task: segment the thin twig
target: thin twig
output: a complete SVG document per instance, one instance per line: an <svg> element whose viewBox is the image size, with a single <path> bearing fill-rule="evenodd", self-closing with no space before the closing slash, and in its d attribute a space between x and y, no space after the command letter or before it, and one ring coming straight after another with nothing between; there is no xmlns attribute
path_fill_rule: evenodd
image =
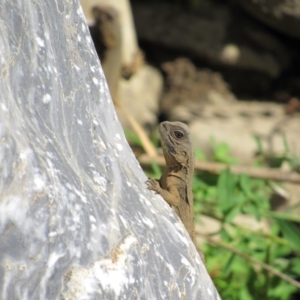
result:
<svg viewBox="0 0 300 300"><path fill-rule="evenodd" d="M282 182L289 182L293 183L300 184L300 174L293 172L284 172L279 170L267 168L259 168L243 166L230 166L225 164L210 162L202 162L196 161L195 166L195 170L202 171L207 171L212 173L219 174L223 170L227 168L234 174L245 174L253 178L257 178ZM143 155L138 158L139 162L143 165L150 165L154 161L161 166L165 166L165 161L163 157L159 156L154 159L147 155Z"/></svg>
<svg viewBox="0 0 300 300"><path fill-rule="evenodd" d="M240 251L235 248L225 244L221 242L211 238L210 236L203 234L198 231L196 231L196 235L204 237L205 240L209 243L225 249L251 262L252 263L257 265L266 270L270 273L277 276L295 286L300 289L300 283L289 276L281 272L267 264L256 259L247 254L244 253Z"/></svg>
<svg viewBox="0 0 300 300"><path fill-rule="evenodd" d="M149 138L142 127L135 119L132 115L124 106L119 103L118 106L124 113L127 119L135 132L140 139L143 147L149 158L154 159L152 158L157 157L157 151L153 145Z"/></svg>
<svg viewBox="0 0 300 300"><path fill-rule="evenodd" d="M236 228L245 232L248 233L256 235L259 237L266 238L279 244L284 245L289 245L287 241L284 239L280 237L276 236L264 231L260 230L264 228L259 228L256 230L245 226L239 225L238 221L232 221L222 225L227 225ZM201 216L204 216L220 224L220 227L223 222L223 220L222 219L214 215L207 212L201 212Z"/></svg>

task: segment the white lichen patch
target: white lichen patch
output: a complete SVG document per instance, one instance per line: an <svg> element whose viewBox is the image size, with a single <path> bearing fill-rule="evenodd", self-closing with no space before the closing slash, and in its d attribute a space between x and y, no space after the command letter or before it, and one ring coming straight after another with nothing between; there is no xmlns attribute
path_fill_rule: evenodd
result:
<svg viewBox="0 0 300 300"><path fill-rule="evenodd" d="M53 237L57 236L57 232L56 231L52 231L51 232L50 231L48 235L50 238Z"/></svg>
<svg viewBox="0 0 300 300"><path fill-rule="evenodd" d="M107 294L115 295L114 299L122 295L122 290L136 280L132 277L129 277L126 270L128 269L129 265L130 256L128 252L133 245L137 243L136 238L131 235L127 235L116 248L112 250L112 254L107 258L101 259L95 262L89 269L85 268L72 268L65 277L66 278L65 289L63 292L63 297L65 300L78 299L90 299L94 292L98 290L99 298L102 290Z"/></svg>
<svg viewBox="0 0 300 300"><path fill-rule="evenodd" d="M184 231L185 233L186 231L183 224L180 222L175 222L174 221L173 226L175 226L177 230L176 231L177 235L177 239L181 240L181 242L182 242L187 246L189 246L189 241L186 237L186 236L183 235Z"/></svg>
<svg viewBox="0 0 300 300"><path fill-rule="evenodd" d="M88 34L88 36L86 36L86 40L88 43L89 44L93 43L92 42L91 38Z"/></svg>
<svg viewBox="0 0 300 300"><path fill-rule="evenodd" d="M8 111L7 106L3 103L1 103L1 107L2 111L7 112Z"/></svg>
<svg viewBox="0 0 300 300"><path fill-rule="evenodd" d="M96 220L94 216L92 215L91 214L89 218L91 222L95 222L96 224Z"/></svg>
<svg viewBox="0 0 300 300"><path fill-rule="evenodd" d="M105 192L107 189L107 181L105 177L101 176L98 172L94 171L93 172L93 179L96 184L97 182L97 184L101 189L102 190Z"/></svg>
<svg viewBox="0 0 300 300"><path fill-rule="evenodd" d="M37 192L41 192L43 191L45 187L45 182L41 175L36 174L34 177L34 190Z"/></svg>
<svg viewBox="0 0 300 300"><path fill-rule="evenodd" d="M81 5L80 7L80 4L76 11L76 12L83 20L85 18Z"/></svg>
<svg viewBox="0 0 300 300"><path fill-rule="evenodd" d="M36 35L36 40L38 44L41 48L44 48L45 46L44 40L37 36Z"/></svg>
<svg viewBox="0 0 300 300"><path fill-rule="evenodd" d="M167 267L171 275L174 276L176 275L176 272L173 266L174 265L172 265L168 263L166 263L166 267Z"/></svg>
<svg viewBox="0 0 300 300"><path fill-rule="evenodd" d="M74 68L78 71L82 70L75 64L74 63Z"/></svg>
<svg viewBox="0 0 300 300"><path fill-rule="evenodd" d="M210 288L207 288L207 292L211 297L213 294Z"/></svg>
<svg viewBox="0 0 300 300"><path fill-rule="evenodd" d="M59 259L60 258L65 255L63 254L65 253L60 253L52 252L49 257L48 260L47 265L48 269L51 269L49 270L53 269L53 267Z"/></svg>
<svg viewBox="0 0 300 300"><path fill-rule="evenodd" d="M83 23L81 25L82 32L85 33L86 31L86 25L87 24Z"/></svg>
<svg viewBox="0 0 300 300"><path fill-rule="evenodd" d="M116 146L119 151L122 151L123 150L123 146L121 144L117 143Z"/></svg>
<svg viewBox="0 0 300 300"><path fill-rule="evenodd" d="M9 195L11 196L4 197L1 199L0 222L0 233L4 229L7 224L11 223L18 228L20 228L25 234L24 230L25 231L24 225L27 219L27 214L29 210L30 206L29 207L29 202L20 195Z"/></svg>
<svg viewBox="0 0 300 300"><path fill-rule="evenodd" d="M139 215L143 223L149 227L150 229L154 228L154 224L153 223L150 219L145 217L140 213L139 214Z"/></svg>
<svg viewBox="0 0 300 300"><path fill-rule="evenodd" d="M140 195L139 199L141 199L139 200L147 205L147 206L152 207L154 206L152 204L145 196L141 195Z"/></svg>
<svg viewBox="0 0 300 300"><path fill-rule="evenodd" d="M94 84L97 85L99 84L99 82L97 78L93 77L92 79Z"/></svg>
<svg viewBox="0 0 300 300"><path fill-rule="evenodd" d="M81 200L83 203L87 203L87 199L85 195L78 190L73 186L72 189L76 195L78 195Z"/></svg>
<svg viewBox="0 0 300 300"><path fill-rule="evenodd" d="M42 99L42 102L45 104L49 103L51 101L51 97L48 93L44 95Z"/></svg>
<svg viewBox="0 0 300 300"><path fill-rule="evenodd" d="M97 228L98 227L94 224L91 224L91 232L96 232Z"/></svg>
<svg viewBox="0 0 300 300"><path fill-rule="evenodd" d="M22 161L26 161L29 160L32 154L32 150L29 148L25 149L21 149L24 150L20 152L19 157Z"/></svg>
<svg viewBox="0 0 300 300"><path fill-rule="evenodd" d="M123 218L120 214L119 217L122 223L125 228L128 228L128 222L124 219L126 218Z"/></svg>
<svg viewBox="0 0 300 300"><path fill-rule="evenodd" d="M190 262L185 258L187 257L182 257L181 259L181 263L187 266L191 266Z"/></svg>

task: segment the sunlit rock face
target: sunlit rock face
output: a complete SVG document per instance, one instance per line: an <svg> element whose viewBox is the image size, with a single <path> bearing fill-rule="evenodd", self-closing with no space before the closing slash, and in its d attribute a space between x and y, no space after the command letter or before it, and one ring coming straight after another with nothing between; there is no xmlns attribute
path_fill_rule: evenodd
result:
<svg viewBox="0 0 300 300"><path fill-rule="evenodd" d="M146 178L125 140L114 110L103 74L96 54L78 1L20 1L2 0L0 4L0 92L1 96L0 109L0 299L214 299L218 299L217 293L193 245L183 227L166 203L161 198L146 190L144 183Z"/></svg>

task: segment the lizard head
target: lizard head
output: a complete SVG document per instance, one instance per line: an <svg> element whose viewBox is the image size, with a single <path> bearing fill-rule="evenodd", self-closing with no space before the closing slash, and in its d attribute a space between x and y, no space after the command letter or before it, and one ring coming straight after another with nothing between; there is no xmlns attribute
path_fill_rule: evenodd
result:
<svg viewBox="0 0 300 300"><path fill-rule="evenodd" d="M188 126L183 123L179 122L162 122L159 127L159 131L163 150L165 159L168 165L176 166L177 165L181 167L186 167L190 166L193 161L193 148L192 143L190 137Z"/></svg>

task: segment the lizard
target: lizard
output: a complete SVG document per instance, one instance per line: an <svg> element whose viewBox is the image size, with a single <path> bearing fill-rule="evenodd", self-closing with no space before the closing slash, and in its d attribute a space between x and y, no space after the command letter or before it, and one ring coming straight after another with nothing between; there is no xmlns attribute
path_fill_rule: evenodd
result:
<svg viewBox="0 0 300 300"><path fill-rule="evenodd" d="M159 131L161 143L166 164L166 167L160 179L158 180L149 178L146 182L148 189L153 191L162 196L165 201L170 205L173 210L179 217L185 227L203 261L204 258L202 253L197 246L195 236L194 213L192 186L192 178L194 171L194 157L193 148L188 127L186 124L179 122L168 122L166 121L159 124Z"/></svg>

